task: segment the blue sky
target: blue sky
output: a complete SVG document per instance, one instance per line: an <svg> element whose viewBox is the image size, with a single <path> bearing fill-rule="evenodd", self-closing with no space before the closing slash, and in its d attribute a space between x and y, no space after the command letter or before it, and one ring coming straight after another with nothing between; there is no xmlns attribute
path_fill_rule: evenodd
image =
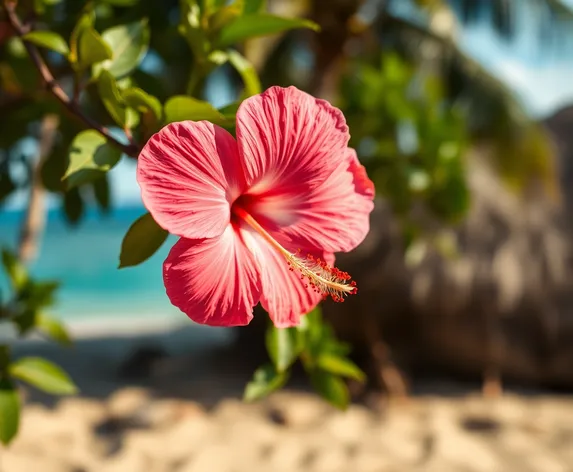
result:
<svg viewBox="0 0 573 472"><path fill-rule="evenodd" d="M465 29L461 41L462 47L509 86L522 101L531 114L539 118L550 115L561 107L573 102L573 44L570 49L572 52L559 55L544 51L534 44L532 37L532 29L528 27L532 19L530 13L529 18L523 18L525 27L521 28L516 40L510 43L500 39L486 24L479 24ZM112 184L114 203L131 205L140 203L140 193L135 178L135 169L133 160L123 159L110 173ZM18 207L23 204L23 195L19 195L7 204L11 207ZM565 1L573 6L573 0Z"/></svg>

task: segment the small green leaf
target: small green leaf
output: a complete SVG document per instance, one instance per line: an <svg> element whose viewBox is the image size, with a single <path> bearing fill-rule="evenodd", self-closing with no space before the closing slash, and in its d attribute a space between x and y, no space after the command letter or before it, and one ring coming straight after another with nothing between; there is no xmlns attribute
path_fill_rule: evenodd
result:
<svg viewBox="0 0 573 472"><path fill-rule="evenodd" d="M222 126L231 124L215 107L213 107L210 103L186 96L173 96L164 105L165 121L166 124L179 121L190 120L197 121L206 120Z"/></svg>
<svg viewBox="0 0 573 472"><path fill-rule="evenodd" d="M272 325L270 325L267 331L265 340L268 353L274 365L278 372L282 372L289 368L296 359L301 350L301 344L298 331L294 328L277 328Z"/></svg>
<svg viewBox="0 0 573 472"><path fill-rule="evenodd" d="M23 297L28 308L34 310L41 308L45 308L53 305L55 300L55 294L60 284L58 281L50 280L44 280L40 281L29 281L23 292Z"/></svg>
<svg viewBox="0 0 573 472"><path fill-rule="evenodd" d="M224 7L227 2L226 0L203 0L203 5L202 9L205 15L207 16L211 15L216 12L219 8ZM187 3L192 3L190 2L196 3L196 0L186 0Z"/></svg>
<svg viewBox="0 0 573 472"><path fill-rule="evenodd" d="M29 279L26 269L22 263L17 259L16 255L6 249L2 249L2 260L3 266L9 278L13 288L17 291L21 291L27 283Z"/></svg>
<svg viewBox="0 0 573 472"><path fill-rule="evenodd" d="M39 46L44 47L57 52L65 56L67 56L70 52L69 48L65 40L57 33L50 31L32 31L23 36L23 39Z"/></svg>
<svg viewBox="0 0 573 472"><path fill-rule="evenodd" d="M112 51L112 57L95 68L94 75L98 75L100 69L108 70L116 79L127 75L133 71L139 64L147 52L149 45L150 34L147 20L142 20L137 22L116 26L106 30L102 34L103 40L108 44Z"/></svg>
<svg viewBox="0 0 573 472"><path fill-rule="evenodd" d="M242 5L235 3L231 3L233 4L223 6L215 11L209 18L209 29L211 34L215 34L223 28L232 22L241 15L242 11Z"/></svg>
<svg viewBox="0 0 573 472"><path fill-rule="evenodd" d="M321 397L337 408L344 410L347 408L350 398L347 386L341 378L337 376L322 370L314 370L310 372L310 379L313 387Z"/></svg>
<svg viewBox="0 0 573 472"><path fill-rule="evenodd" d="M95 200L101 211L108 212L110 209L110 203L111 195L109 181L107 173L103 173L100 177L94 180L91 184L92 184Z"/></svg>
<svg viewBox="0 0 573 472"><path fill-rule="evenodd" d="M116 165L121 156L121 152L113 146L109 145L104 137L95 130L87 130L79 133L72 142L69 153L69 165L63 179L67 179L69 189L101 177L102 173L108 171Z"/></svg>
<svg viewBox="0 0 573 472"><path fill-rule="evenodd" d="M257 73L253 65L237 51L233 50L228 50L227 53L229 61L240 75L243 81L245 88L241 98L244 99L261 92L261 84Z"/></svg>
<svg viewBox="0 0 573 472"><path fill-rule="evenodd" d="M7 380L0 380L0 440L4 445L8 445L18 432L20 415L20 398L18 392L12 384Z"/></svg>
<svg viewBox="0 0 573 472"><path fill-rule="evenodd" d="M217 45L220 47L225 47L251 38L275 34L293 29L302 28L309 28L315 31L319 31L319 26L315 23L309 20L298 18L286 18L264 13L257 13L242 16L220 30Z"/></svg>
<svg viewBox="0 0 573 472"><path fill-rule="evenodd" d="M31 308L27 308L22 311L16 316L12 320L17 327L20 335L24 335L34 328L36 324L37 316L37 310Z"/></svg>
<svg viewBox="0 0 573 472"><path fill-rule="evenodd" d="M168 232L159 226L150 214L146 213L136 220L131 226L124 237L121 248L119 268L134 266L143 262L152 256L162 245L168 236Z"/></svg>
<svg viewBox="0 0 573 472"><path fill-rule="evenodd" d="M132 128L137 125L140 116L131 108L127 107L120 93L115 79L110 72L106 70L102 70L99 74L97 84L100 97L106 109L114 121L123 128Z"/></svg>
<svg viewBox="0 0 573 472"><path fill-rule="evenodd" d="M243 397L244 401L251 402L261 399L285 385L288 379L288 372L279 372L270 364L266 364L255 371L253 378L246 386Z"/></svg>
<svg viewBox="0 0 573 472"><path fill-rule="evenodd" d="M69 377L60 367L45 359L37 357L26 357L18 360L12 363L9 368L10 375L23 381L28 383L33 386L48 393L59 395L69 395L77 393L77 388L73 382Z"/></svg>
<svg viewBox="0 0 573 472"><path fill-rule="evenodd" d="M70 50L69 61L77 67L79 58L79 38L81 33L87 28L93 27L95 19L93 11L81 15L74 27L71 33L69 42L70 46Z"/></svg>
<svg viewBox="0 0 573 472"><path fill-rule="evenodd" d="M327 372L345 377L351 378L360 382L365 381L365 375L363 371L350 360L332 353L325 352L320 354L317 360L317 366Z"/></svg>
<svg viewBox="0 0 573 472"><path fill-rule="evenodd" d="M66 329L62 323L56 319L51 317L43 313L42 313L37 316L36 323L36 327L41 331L47 335L54 340L64 345L68 346L72 344L71 339Z"/></svg>
<svg viewBox="0 0 573 472"><path fill-rule="evenodd" d="M77 66L79 70L84 70L95 64L112 58L112 52L110 48L95 29L89 25L79 31L77 51L78 51L78 55Z"/></svg>
<svg viewBox="0 0 573 472"><path fill-rule="evenodd" d="M82 197L80 193L76 187L68 189L64 195L63 207L64 213L68 222L72 225L78 224L83 215L84 211L84 203Z"/></svg>
<svg viewBox="0 0 573 472"><path fill-rule="evenodd" d="M151 111L157 120L161 120L162 116L162 105L158 99L139 88L133 87L121 92L123 99L128 106L140 112Z"/></svg>
<svg viewBox="0 0 573 472"><path fill-rule="evenodd" d="M195 0L183 0L181 7L181 22L178 28L179 33L185 38L197 61L202 62L204 61L210 49L209 42L202 26L201 15L201 9Z"/></svg>

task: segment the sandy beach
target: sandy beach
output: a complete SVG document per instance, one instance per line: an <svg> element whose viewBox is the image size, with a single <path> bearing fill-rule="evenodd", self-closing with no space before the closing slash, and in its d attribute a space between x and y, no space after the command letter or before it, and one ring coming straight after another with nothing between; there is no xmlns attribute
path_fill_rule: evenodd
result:
<svg viewBox="0 0 573 472"><path fill-rule="evenodd" d="M128 320L116 323L113 330L77 324L71 330L77 338L74 348L65 349L34 340L15 346L16 355L40 354L60 363L73 377L82 392L76 397L57 399L26 388L24 392L27 403L23 413L20 434L10 447L0 450L0 470L8 472L112 472L247 472L419 472L573 472L573 399L569 396L509 393L498 399L484 399L478 392L453 383L427 384L424 392L407 399L386 402L372 401L352 405L345 413L333 409L307 390L304 379L296 379L288 388L257 404L243 404L239 396L255 365L229 347L229 331L203 329L188 325L139 325L135 336ZM138 348L140 361L137 370L130 361Z"/></svg>

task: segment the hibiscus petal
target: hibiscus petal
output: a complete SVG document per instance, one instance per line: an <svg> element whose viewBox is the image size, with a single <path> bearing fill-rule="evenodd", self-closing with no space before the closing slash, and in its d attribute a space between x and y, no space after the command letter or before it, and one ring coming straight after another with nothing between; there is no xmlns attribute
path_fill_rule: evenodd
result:
<svg viewBox="0 0 573 472"><path fill-rule="evenodd" d="M154 135L145 145L138 158L137 179L141 188L143 202L159 225L173 234L190 239L197 239L215 237L221 235L230 222L230 205L239 195L244 187L244 179L234 138L224 129L205 121L199 122L185 121L170 124Z"/></svg>
<svg viewBox="0 0 573 472"><path fill-rule="evenodd" d="M164 264L163 275L167 294L171 302L195 322L213 326L236 326L247 325L252 318L253 307L258 303L261 290L258 271L253 256L245 246L245 238L250 238L248 232L229 224L222 235L214 238L199 240L180 239L172 248Z"/></svg>
<svg viewBox="0 0 573 472"><path fill-rule="evenodd" d="M369 216L373 208L374 186L368 177L364 168L359 162L354 151L348 147L346 154L347 159L319 186L304 194L289 192L278 194L274 192L259 196L250 203L248 210L274 237L287 238L294 247L308 247L321 248L328 252L351 251L363 241L369 230Z"/></svg>
<svg viewBox="0 0 573 472"><path fill-rule="evenodd" d="M249 194L258 195L270 190L283 192L287 189L301 193L323 182L345 158L345 151L349 138L348 128L342 113L327 102L313 97L293 87L286 88L272 87L262 94L251 97L242 103L237 113L237 140L243 164Z"/></svg>
<svg viewBox="0 0 573 472"><path fill-rule="evenodd" d="M268 313L274 325L278 328L297 326L301 317L311 311L323 298L322 294L314 291L310 286L307 279L301 276L298 272L289 270L289 266L283 256L260 236L254 232L254 244L250 247L257 260L261 274L262 293L260 301L262 306ZM316 257L320 257L332 265L334 261L334 255L319 253L312 251L305 251L311 253Z"/></svg>

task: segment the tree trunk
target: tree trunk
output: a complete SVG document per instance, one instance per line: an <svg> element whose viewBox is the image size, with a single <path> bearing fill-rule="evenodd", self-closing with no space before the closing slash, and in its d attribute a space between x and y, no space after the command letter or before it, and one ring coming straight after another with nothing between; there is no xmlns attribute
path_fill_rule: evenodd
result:
<svg viewBox="0 0 573 472"><path fill-rule="evenodd" d="M39 242L45 225L45 190L42 183L41 170L43 164L51 152L55 139L59 122L59 116L52 114L45 116L42 120L40 131L38 156L31 167L31 173L30 192L26 214L21 226L19 243L18 248L18 256L21 261L25 263L31 262L37 255Z"/></svg>

